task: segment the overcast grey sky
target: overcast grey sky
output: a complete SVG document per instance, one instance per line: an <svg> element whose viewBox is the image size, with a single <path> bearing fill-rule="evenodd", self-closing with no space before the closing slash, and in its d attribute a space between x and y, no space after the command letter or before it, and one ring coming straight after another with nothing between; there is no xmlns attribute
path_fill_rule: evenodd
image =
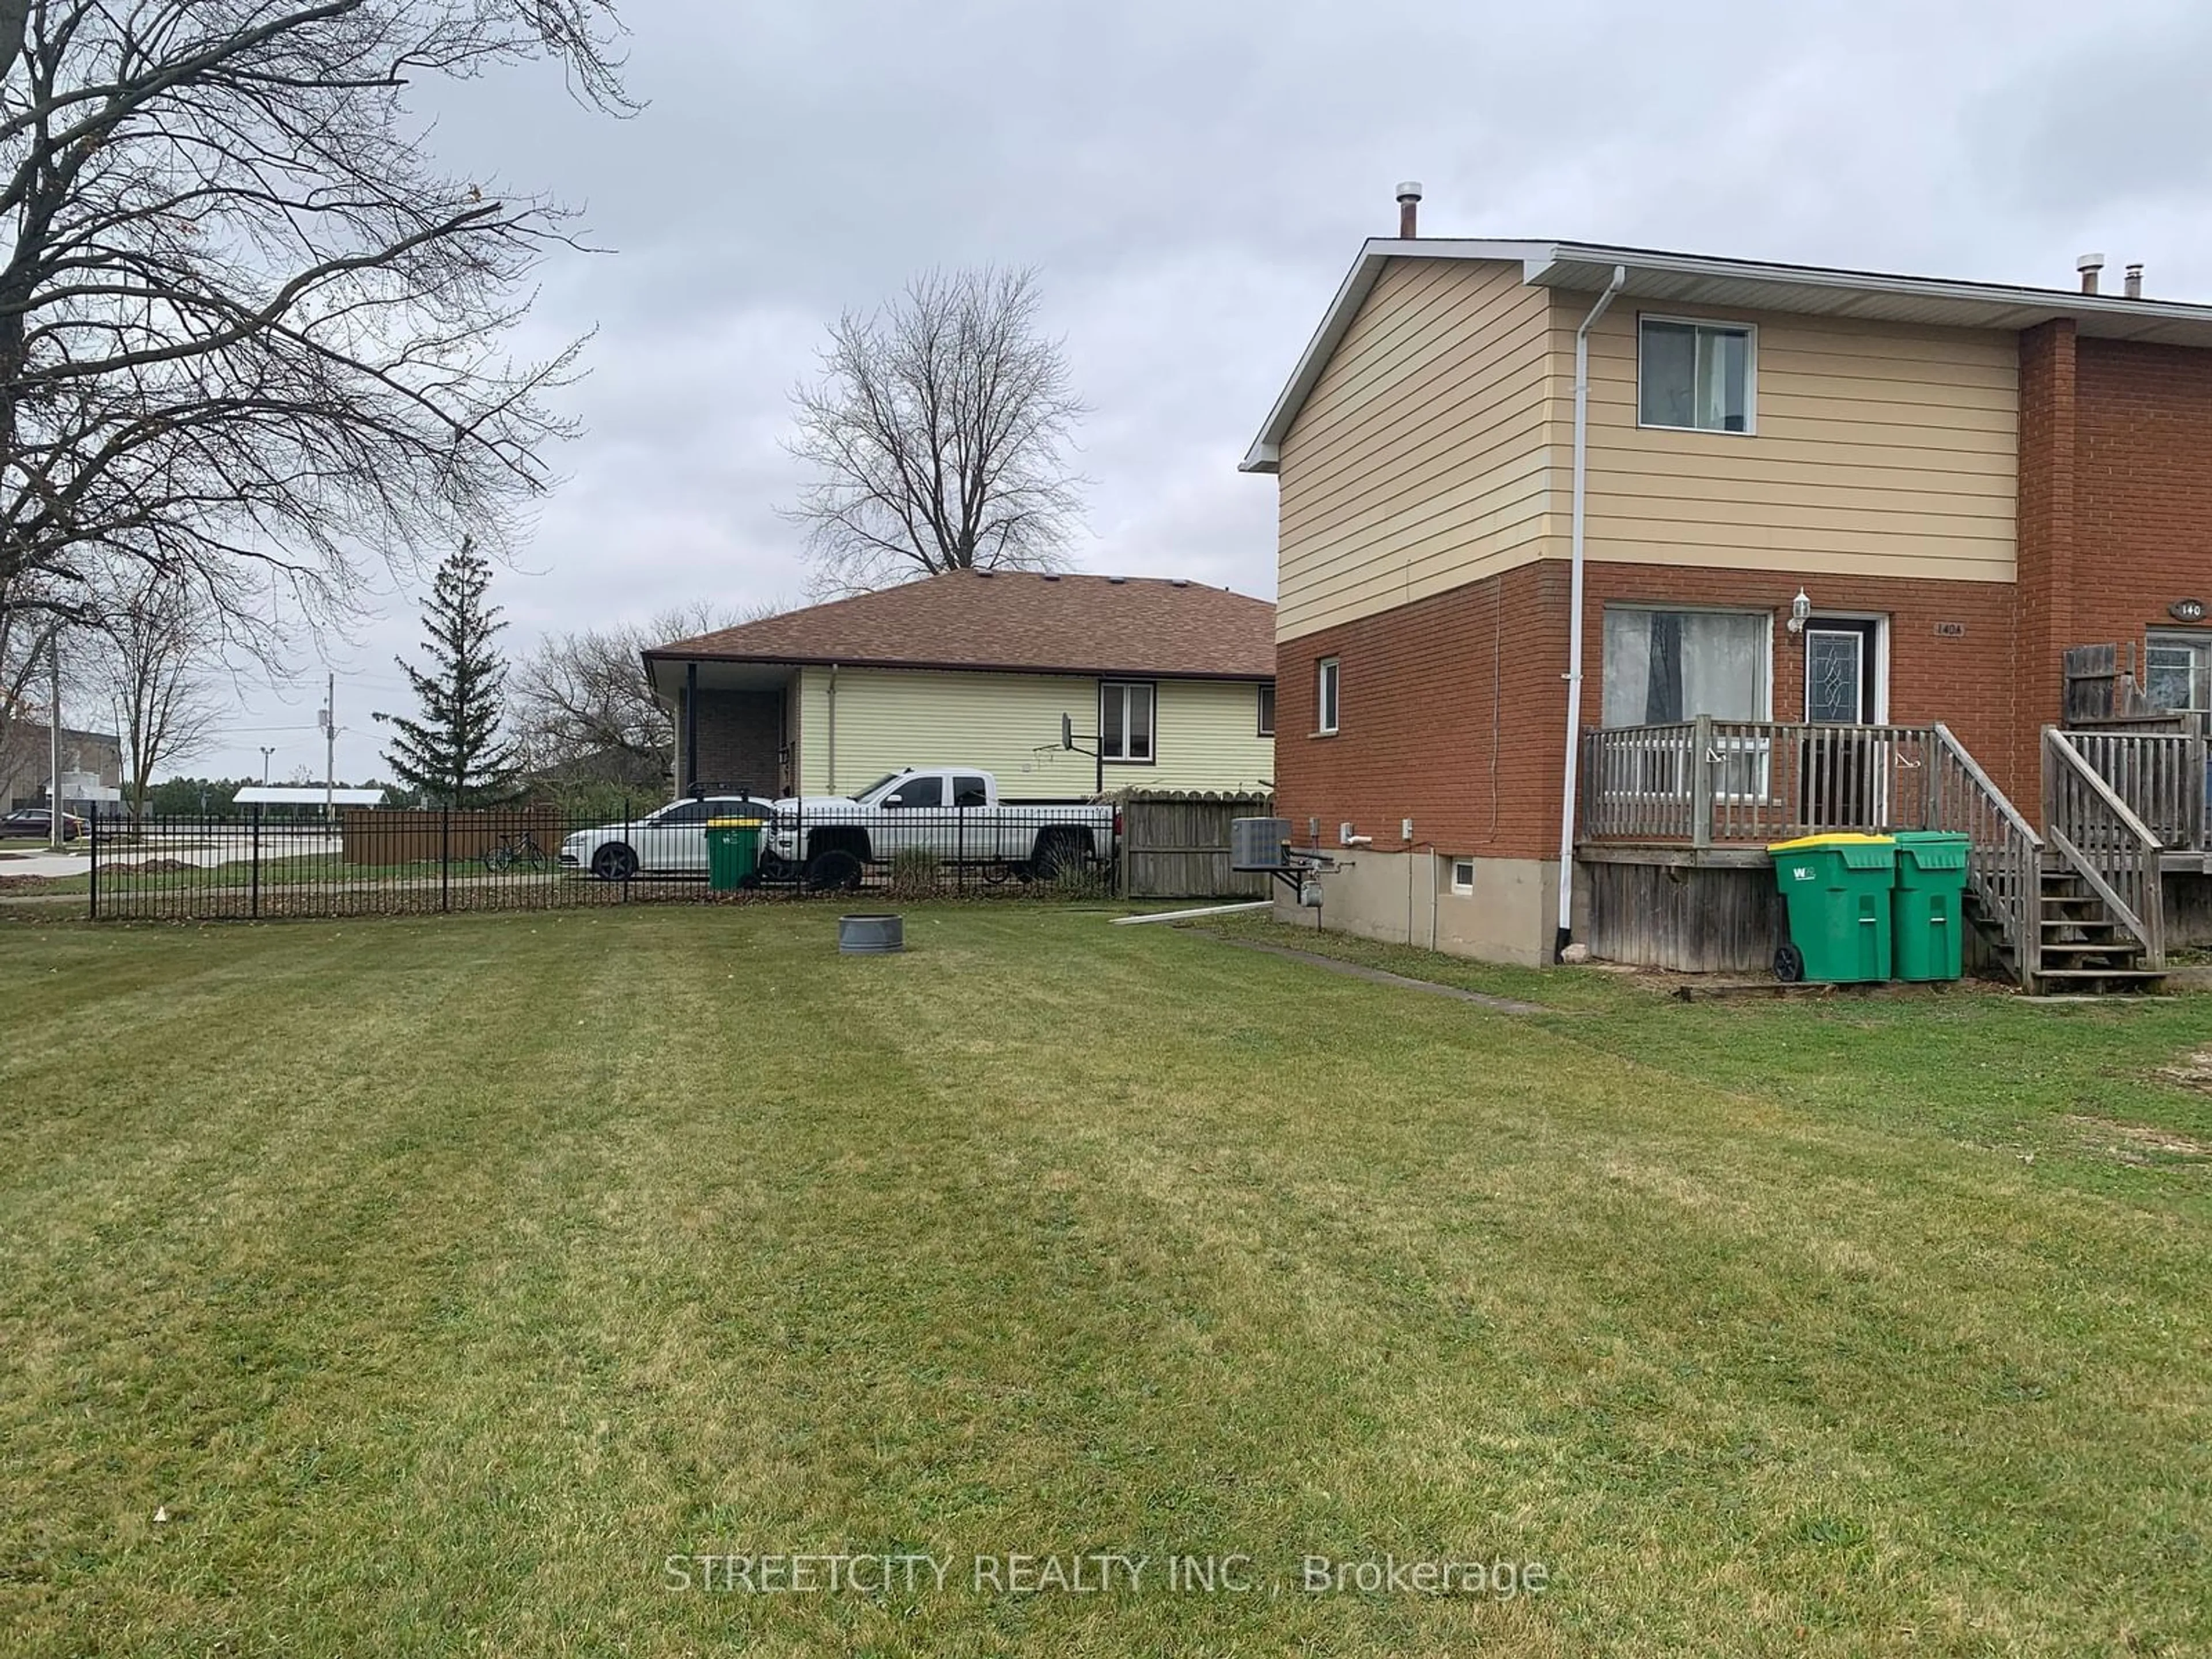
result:
<svg viewBox="0 0 2212 1659"><path fill-rule="evenodd" d="M542 68L441 94L436 149L487 187L549 189L586 210L592 240L614 252L550 265L532 328L541 343L596 328L586 380L568 398L586 433L557 459L566 479L497 589L518 653L544 632L631 617L700 596L744 605L803 592L794 537L775 515L801 480L782 448L789 391L841 308L869 307L930 264L1034 264L1087 402L1082 466L1093 481L1081 568L1188 576L1273 597L1274 483L1234 468L1364 236L1395 233L1394 181L1422 179L1428 234L1585 239L1759 258L2064 286L2081 250L2147 262L2153 294L2212 300L2212 8L2197 3L884 3L621 0L641 115L619 123L576 107ZM392 592L382 620L337 644L342 775L383 772L370 708L405 707L392 653L412 644L414 594ZM227 748L183 769L232 772L321 768L319 665L310 684L250 699Z"/></svg>

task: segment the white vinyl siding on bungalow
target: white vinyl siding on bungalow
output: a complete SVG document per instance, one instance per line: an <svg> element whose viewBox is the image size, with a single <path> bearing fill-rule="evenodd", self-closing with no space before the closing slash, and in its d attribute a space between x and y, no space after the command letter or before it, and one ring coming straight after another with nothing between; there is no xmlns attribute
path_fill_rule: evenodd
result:
<svg viewBox="0 0 2212 1659"><path fill-rule="evenodd" d="M1499 261L1401 261L1383 271L1280 445L1278 640L1286 640L1461 586L1535 556L1546 525L1553 479L1546 447L1549 295L1523 284L1519 264Z"/></svg>
<svg viewBox="0 0 2212 1659"><path fill-rule="evenodd" d="M1639 309L1622 302L1591 330L1587 551L1592 559L1843 574L2009 581L2014 578L2017 462L2018 347L2014 334L1774 313L1710 313L1717 323L1756 326L1755 417L1747 434L1639 424L1638 316L1685 319L1676 307ZM1556 487L1564 526L1571 444L1573 336L1592 296L1558 295L1553 305L1553 443L1562 464Z"/></svg>
<svg viewBox="0 0 2212 1659"><path fill-rule="evenodd" d="M799 673L799 794L845 793L900 768L975 766L997 774L1001 793L1009 798L1087 798L1096 790L1099 765L1091 756L1060 747L1062 714L1069 717L1082 748L1091 748L1098 729L1099 681L1092 677L842 668L836 675L835 770L831 769L830 670L809 666ZM1273 742L1255 735L1256 682L1160 679L1153 715L1157 760L1148 767L1106 766L1107 787L1227 790L1251 787L1273 775Z"/></svg>

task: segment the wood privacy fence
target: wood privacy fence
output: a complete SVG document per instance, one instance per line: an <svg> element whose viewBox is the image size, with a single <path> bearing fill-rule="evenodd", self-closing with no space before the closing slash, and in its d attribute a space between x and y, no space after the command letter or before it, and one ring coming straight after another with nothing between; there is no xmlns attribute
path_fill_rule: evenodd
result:
<svg viewBox="0 0 2212 1659"><path fill-rule="evenodd" d="M1115 798L1122 817L1120 875L1122 895L1129 898L1264 898L1269 895L1269 878L1263 873L1235 872L1231 867L1230 825L1236 817L1273 816L1274 800L1271 794L1132 790Z"/></svg>
<svg viewBox="0 0 2212 1659"><path fill-rule="evenodd" d="M527 836L547 861L556 858L566 827L560 813L550 806L525 806L447 812L435 809L347 809L342 813L342 862L350 866L391 866L447 860L472 862Z"/></svg>

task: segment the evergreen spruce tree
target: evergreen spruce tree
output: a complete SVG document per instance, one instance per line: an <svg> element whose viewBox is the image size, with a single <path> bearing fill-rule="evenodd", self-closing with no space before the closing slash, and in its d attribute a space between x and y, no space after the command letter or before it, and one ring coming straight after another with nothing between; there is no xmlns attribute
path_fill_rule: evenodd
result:
<svg viewBox="0 0 2212 1659"><path fill-rule="evenodd" d="M398 658L422 710L420 720L377 711L373 718L392 727L396 737L383 755L400 781L418 791L431 805L477 808L513 797L516 748L500 733L507 664L492 642L505 626L499 607L485 603L492 573L489 563L466 539L441 563L422 610L429 665L427 672Z"/></svg>

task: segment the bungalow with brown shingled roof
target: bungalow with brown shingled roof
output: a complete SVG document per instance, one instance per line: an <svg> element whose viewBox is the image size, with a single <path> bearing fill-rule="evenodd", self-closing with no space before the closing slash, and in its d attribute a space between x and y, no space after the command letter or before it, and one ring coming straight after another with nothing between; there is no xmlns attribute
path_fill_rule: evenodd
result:
<svg viewBox="0 0 2212 1659"><path fill-rule="evenodd" d="M787 795L844 795L899 768L970 765L994 772L1008 800L1085 798L1103 788L1248 791L1270 781L1273 768L1274 606L1261 599L1184 580L978 570L949 573L663 645L645 653L646 670L678 727L677 776L684 791L719 787ZM1062 747L1063 716L1077 738L1077 753Z"/></svg>

